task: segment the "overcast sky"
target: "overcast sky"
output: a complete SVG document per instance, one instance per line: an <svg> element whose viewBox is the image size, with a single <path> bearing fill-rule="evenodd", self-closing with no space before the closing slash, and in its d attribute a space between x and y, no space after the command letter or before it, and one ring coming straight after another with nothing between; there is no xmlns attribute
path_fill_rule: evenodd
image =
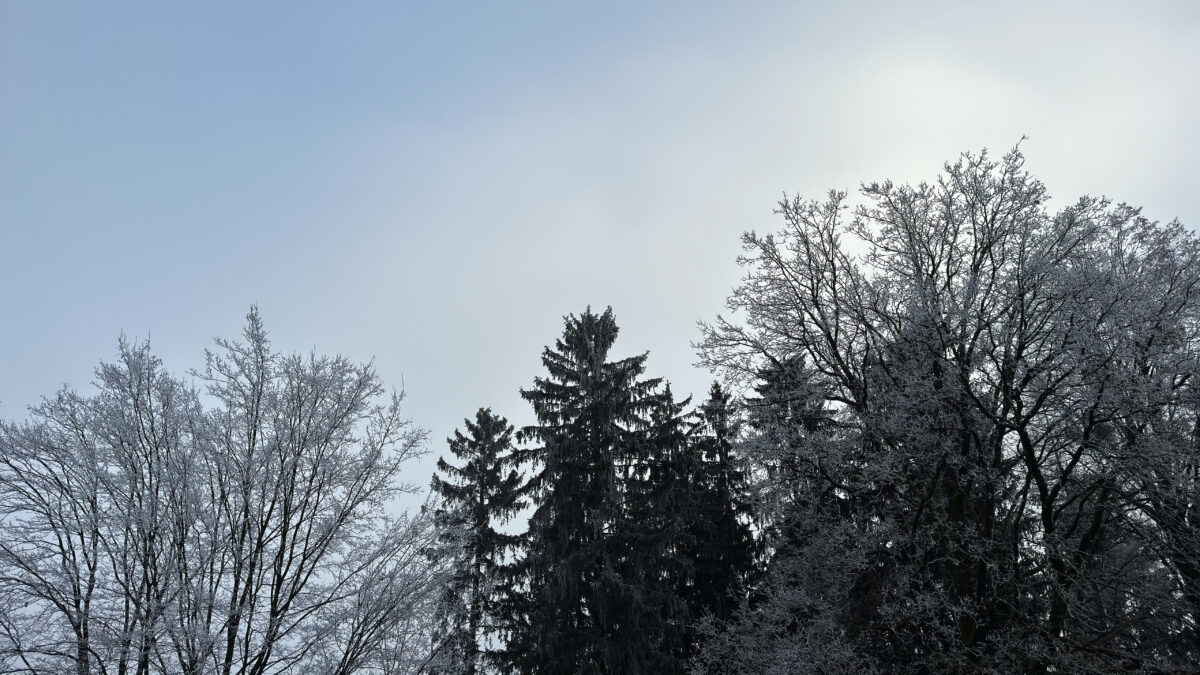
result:
<svg viewBox="0 0 1200 675"><path fill-rule="evenodd" d="M669 378L677 395L703 394L711 377L693 367L697 320L713 318L736 281L740 232L778 228L773 207L784 191L813 197L875 179L933 179L943 162L966 150L1009 148L1026 134L1027 167L1047 185L1058 209L1087 192L1141 205L1150 218L1200 224L1200 2L1170 2L654 3L646 2L234 3L0 2L0 416L11 420L67 382L86 391L97 362L114 359L118 334L146 339L177 374L200 365L213 335L236 336L250 304L257 304L278 348L373 358L384 381L408 392L407 413L433 434L435 455L462 418L487 405L519 425L533 419L517 392L542 373L540 351L561 333L563 314L612 305L621 329L620 354L649 351L648 375ZM411 478L426 484L430 462Z"/></svg>

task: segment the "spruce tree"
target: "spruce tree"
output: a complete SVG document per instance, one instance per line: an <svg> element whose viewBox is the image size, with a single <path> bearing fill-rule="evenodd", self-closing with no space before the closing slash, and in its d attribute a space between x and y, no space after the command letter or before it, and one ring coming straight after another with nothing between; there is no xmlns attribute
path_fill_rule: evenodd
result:
<svg viewBox="0 0 1200 675"><path fill-rule="evenodd" d="M653 530L661 519L655 517L657 446L671 401L656 379L642 379L646 354L609 362L608 355L619 332L610 307L600 316L589 310L578 316L567 316L563 336L542 353L548 376L535 378L534 386L520 393L532 405L539 424L521 429L520 438L538 443L526 455L540 469L530 480L530 492L536 508L530 520L523 570L525 574L524 628L509 641L517 669L529 673L668 673L680 670L669 633L671 609L677 604L659 560L665 545Z"/></svg>
<svg viewBox="0 0 1200 675"><path fill-rule="evenodd" d="M689 517L691 553L694 568L692 582L687 598L693 618L710 615L720 621L729 620L753 577L756 558L756 543L749 524L752 516L745 476L737 464L733 448L739 430L739 420L730 396L714 381L709 392L709 398L698 408L693 439L695 460L690 482L694 493L693 514Z"/></svg>
<svg viewBox="0 0 1200 675"><path fill-rule="evenodd" d="M690 400L675 402L668 384L659 404L650 410L646 432L632 448L623 477L625 516L616 531L624 553L621 569L631 588L637 589L636 601L630 604L627 622L636 627L627 638L635 643L638 653L649 655L654 659L645 663L643 672L664 673L681 673L691 650L691 626L693 618L684 593L695 573L692 527L701 501L692 482L698 462L684 410Z"/></svg>
<svg viewBox="0 0 1200 675"><path fill-rule="evenodd" d="M476 414L475 421L464 420L467 436L457 430L448 443L451 451L463 464L455 467L440 457L436 467L445 477L434 476L432 488L445 501L441 517L453 536L461 538L460 556L452 583L447 588L443 599L440 668L442 672L469 675L481 672L486 662L498 660L489 645L503 628L503 618L498 608L507 595L506 552L518 543L520 536L497 531L494 526L506 522L523 508L521 476L516 472L512 445L513 427L503 418L492 413L490 409L482 408Z"/></svg>
<svg viewBox="0 0 1200 675"><path fill-rule="evenodd" d="M754 387L755 395L745 401L751 433L745 445L754 462L765 470L766 475L758 487L759 507L756 514L766 549L786 545L789 538L797 536L795 528L804 524L794 522L796 503L810 493L803 464L811 463L809 448L812 436L830 424L831 416L825 407L821 389L814 378L813 372L800 356L791 356L766 364L757 373L757 382ZM828 501L839 510L848 507L836 491L825 490Z"/></svg>

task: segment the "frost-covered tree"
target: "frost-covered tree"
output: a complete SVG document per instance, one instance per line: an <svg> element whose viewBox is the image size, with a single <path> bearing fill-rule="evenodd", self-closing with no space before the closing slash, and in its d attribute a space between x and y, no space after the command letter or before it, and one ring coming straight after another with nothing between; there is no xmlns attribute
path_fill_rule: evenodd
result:
<svg viewBox="0 0 1200 675"><path fill-rule="evenodd" d="M146 673L161 666L160 649L169 644L180 590L177 578L202 526L192 490L202 479L192 454L205 439L204 421L195 392L167 374L146 345L131 345L121 340L118 363L101 365L96 371L98 394L88 398L66 389L32 409L30 420L22 424L0 423L0 586L4 595L17 601L2 617L12 663L28 671L112 671Z"/></svg>
<svg viewBox="0 0 1200 675"><path fill-rule="evenodd" d="M765 582L698 661L709 672L891 671L1078 672L1181 667L1196 660L1194 592L1196 431L1195 387L1200 303L1200 244L1181 225L1149 223L1135 208L1086 197L1054 214L1046 209L1046 189L1027 173L1016 149L997 161L986 154L964 155L931 184L864 184L861 203L851 211L842 192L822 201L784 200L779 211L787 225L775 236L744 235L746 279L728 300L734 315L704 326L701 359L769 403L782 366L796 367L802 406L818 412L812 425L773 413L745 442L745 452L762 463L755 473L756 493L777 496L777 521L787 524L777 540Z"/></svg>
<svg viewBox="0 0 1200 675"><path fill-rule="evenodd" d="M367 565L357 557L375 549L375 534L387 530L384 507L395 497L414 488L400 481L403 462L418 455L425 435L401 417L399 395L388 396L371 366L353 364L344 358L273 354L257 312L250 313L242 342L218 341L221 352L209 353L207 367L200 375L216 405L210 416L215 452L208 501L220 516L222 542L218 566L198 573L203 580L215 568L221 576L206 579L219 623L205 624L203 630L215 634L219 671L261 673L282 669L304 658L311 645L300 633L305 620L350 589Z"/></svg>
<svg viewBox="0 0 1200 675"><path fill-rule="evenodd" d="M505 629L505 617L500 616L499 606L512 593L507 555L520 541L519 535L497 530L526 506L521 497L523 485L520 474L516 471L512 445L513 427L485 407L476 412L475 421L464 420L467 435L457 430L448 442L451 451L462 465L455 466L440 458L436 467L443 476L434 475L433 490L444 502L440 517L450 522L449 534L461 540L454 566L454 575L443 591L440 635L439 671L469 675L483 671L494 644Z"/></svg>
<svg viewBox="0 0 1200 675"><path fill-rule="evenodd" d="M417 669L428 657L433 600L447 575L445 557L438 557L433 522L426 516L390 518L384 509L395 497L413 489L400 480L403 463L419 454L424 434L400 416L398 395L387 396L373 369L339 358L287 356L272 352L257 311L251 310L241 342L221 340L199 376L205 395L166 373L147 345L121 344L118 362L97 368L96 393L85 396L66 389L33 409L27 423L0 423L0 660L20 672L155 673L403 672Z"/></svg>

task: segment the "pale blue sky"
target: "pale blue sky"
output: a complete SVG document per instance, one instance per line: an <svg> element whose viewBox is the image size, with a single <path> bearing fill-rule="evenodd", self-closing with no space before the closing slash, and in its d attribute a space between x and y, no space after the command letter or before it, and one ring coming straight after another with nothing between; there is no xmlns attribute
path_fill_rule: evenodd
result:
<svg viewBox="0 0 1200 675"><path fill-rule="evenodd" d="M1062 206L1087 191L1142 205L1150 217L1200 225L1200 5L1193 2L1079 2L753 3L250 3L0 2L0 416L11 419L67 381L84 389L98 360L113 358L118 333L147 337L175 373L198 366L213 335L236 335L249 304L257 303L278 346L373 358L386 382L408 389L408 413L433 433L435 453L461 419L485 404L519 424L532 420L516 391L541 373L539 352L560 333L562 314L612 304L622 329L621 352L650 351L649 374L670 378L678 395L703 392L710 377L692 368L696 321L714 316L737 279L738 234L778 227L772 209L783 190L813 196L873 179L921 180L963 150L1007 149L1025 133L1028 165Z"/></svg>

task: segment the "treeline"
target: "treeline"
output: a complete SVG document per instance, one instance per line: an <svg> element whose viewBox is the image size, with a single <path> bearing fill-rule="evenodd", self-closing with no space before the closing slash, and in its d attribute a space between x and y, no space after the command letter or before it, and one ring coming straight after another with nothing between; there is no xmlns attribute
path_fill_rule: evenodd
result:
<svg viewBox="0 0 1200 675"><path fill-rule="evenodd" d="M274 355L255 311L240 342L219 341L194 390L163 372L146 347L122 345L120 362L99 368L95 396L63 392L36 407L28 423L0 425L0 660L6 672L147 673L574 673L617 674L1189 672L1200 658L1200 239L1179 224L1150 223L1136 208L1087 197L1055 213L1016 149L1002 158L966 154L930 184L865 184L853 209L842 192L817 201L784 199L779 233L743 235L743 280L727 300L731 315L703 324L695 349L718 379L702 401L678 400L664 380L646 376L647 356L611 357L618 330L612 310L567 316L561 337L543 352L544 372L521 392L537 422L519 430L485 407L450 438L426 508L401 518L385 518L385 504L403 491L402 464L422 447L423 435L403 421L370 368L335 359Z"/></svg>
<svg viewBox="0 0 1200 675"><path fill-rule="evenodd" d="M965 154L931 184L865 184L855 209L837 191L822 200L781 202L782 231L743 236L745 278L728 299L731 316L701 326L700 359L726 382L691 410L658 379L643 379L645 356L609 361L617 329L611 311L567 317L563 336L543 354L545 373L523 392L538 422L516 433L486 408L451 445L465 470L444 463L435 487L460 514L474 548L458 562L439 633L453 638L440 666L446 673L1002 673L1191 672L1200 659L1200 240L1180 225L1150 223L1135 208L1089 197L1051 215L1047 194L1015 150L999 160ZM531 513L525 533L500 535L492 528L528 505Z"/></svg>

